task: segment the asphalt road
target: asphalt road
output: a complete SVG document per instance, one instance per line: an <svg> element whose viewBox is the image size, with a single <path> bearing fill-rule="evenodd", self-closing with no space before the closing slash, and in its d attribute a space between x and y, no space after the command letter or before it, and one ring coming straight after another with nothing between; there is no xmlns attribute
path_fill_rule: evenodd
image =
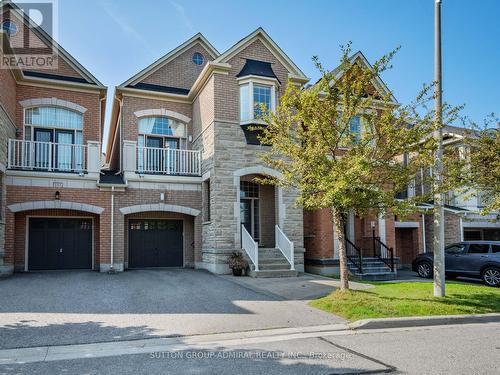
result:
<svg viewBox="0 0 500 375"><path fill-rule="evenodd" d="M408 374L497 374L500 355L500 345L498 339L500 332L500 323L488 323L457 326L440 326L429 328L397 329L381 331L368 330L355 333L351 331L319 332L313 338L309 335L262 336L249 340L228 340L215 343L189 343L185 346L165 346L164 350L141 354L113 356L102 358L89 358L20 364L0 365L0 374L129 374L147 373L152 374L327 374L393 373Z"/></svg>

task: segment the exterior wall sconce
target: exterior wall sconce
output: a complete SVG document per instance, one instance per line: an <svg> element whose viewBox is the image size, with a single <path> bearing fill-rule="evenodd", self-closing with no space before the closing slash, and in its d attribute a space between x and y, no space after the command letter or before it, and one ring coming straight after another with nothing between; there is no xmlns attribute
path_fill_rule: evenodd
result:
<svg viewBox="0 0 500 375"><path fill-rule="evenodd" d="M55 193L55 200L60 200L60 193L61 192L57 191Z"/></svg>

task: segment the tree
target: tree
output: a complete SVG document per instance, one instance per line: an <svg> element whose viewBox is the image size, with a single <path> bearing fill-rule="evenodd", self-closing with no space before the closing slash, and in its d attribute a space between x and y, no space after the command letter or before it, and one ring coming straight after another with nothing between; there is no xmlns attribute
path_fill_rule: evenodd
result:
<svg viewBox="0 0 500 375"><path fill-rule="evenodd" d="M467 185L475 190L479 194L484 194L486 205L481 213L486 214L495 211L500 211L500 123L493 114L483 129L472 132L466 138L466 142L469 152L469 162L467 178Z"/></svg>
<svg viewBox="0 0 500 375"><path fill-rule="evenodd" d="M341 289L349 289L344 229L347 216L350 212L360 216L390 213L403 216L416 211L416 204L431 200L431 194L412 197L406 200L397 200L395 195L417 179L422 169L428 169L433 165L436 142L432 135L436 128L433 111L427 109L426 104L433 100L429 93L432 86L425 86L414 102L405 106L395 105L390 92L384 90L377 77L390 66L390 62L397 50L385 55L372 66L363 65L362 59L352 59L350 45L341 48L342 54L340 66L332 71L325 70L317 58L312 58L323 77L313 86L305 89L289 84L275 113L269 113L266 118L267 125L262 131L261 142L271 146L269 151L263 154L262 159L271 167L280 171L283 177L279 180L274 178L265 178L260 181L297 189L298 193L297 203L308 210L331 209L339 244ZM445 106L443 112L444 122L454 118L457 110ZM352 120L357 115L361 120L361 131L355 133ZM404 154L410 156L408 163L402 163Z"/></svg>

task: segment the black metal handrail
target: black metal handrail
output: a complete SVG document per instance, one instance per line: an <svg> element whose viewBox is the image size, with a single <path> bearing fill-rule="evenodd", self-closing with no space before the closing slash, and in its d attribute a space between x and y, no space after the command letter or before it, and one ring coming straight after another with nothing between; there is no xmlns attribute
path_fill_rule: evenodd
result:
<svg viewBox="0 0 500 375"><path fill-rule="evenodd" d="M373 255L377 258L384 262L391 270L391 272L394 272L394 253L393 248L390 248L377 237L373 236Z"/></svg>
<svg viewBox="0 0 500 375"><path fill-rule="evenodd" d="M363 260L362 251L353 243L347 238L345 238L346 248L346 256L356 267L360 274L361 273L363 272Z"/></svg>

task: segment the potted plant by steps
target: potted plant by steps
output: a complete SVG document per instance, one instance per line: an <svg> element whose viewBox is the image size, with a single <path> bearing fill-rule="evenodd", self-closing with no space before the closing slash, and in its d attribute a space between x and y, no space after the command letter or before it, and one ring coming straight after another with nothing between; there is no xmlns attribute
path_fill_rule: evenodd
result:
<svg viewBox="0 0 500 375"><path fill-rule="evenodd" d="M228 262L229 266L232 270L233 275L236 276L240 276L242 275L242 271L248 267L248 263L241 252L235 251L229 257Z"/></svg>

